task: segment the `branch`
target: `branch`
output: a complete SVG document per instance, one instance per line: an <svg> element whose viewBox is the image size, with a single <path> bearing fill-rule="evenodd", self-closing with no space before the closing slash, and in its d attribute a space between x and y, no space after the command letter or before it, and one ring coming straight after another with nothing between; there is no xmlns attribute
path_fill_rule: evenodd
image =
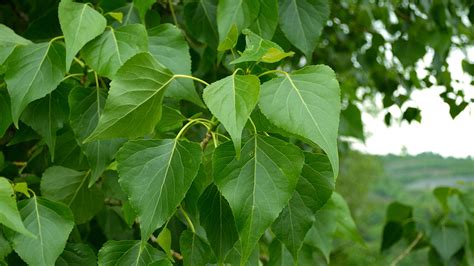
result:
<svg viewBox="0 0 474 266"><path fill-rule="evenodd" d="M410 253L412 249L416 246L421 239L423 235L424 234L420 232L417 236L405 250L398 256L394 259L390 265L391 266L395 266Z"/></svg>

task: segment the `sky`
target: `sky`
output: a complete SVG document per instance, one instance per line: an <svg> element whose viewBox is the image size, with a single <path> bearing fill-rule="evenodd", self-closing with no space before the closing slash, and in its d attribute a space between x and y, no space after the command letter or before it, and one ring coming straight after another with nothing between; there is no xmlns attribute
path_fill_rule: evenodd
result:
<svg viewBox="0 0 474 266"><path fill-rule="evenodd" d="M381 111L382 109L382 96L378 94L373 102L364 103L362 117L366 139L365 143L354 141L352 147L361 151L372 154L400 154L404 150L409 154L414 155L426 152L431 152L447 157L465 158L470 156L474 159L474 103L469 106L453 120L449 113L449 106L440 98L439 94L444 91L444 87L434 87L426 89L414 91L411 96L412 101L406 102L407 106L418 107L421 111L422 123L414 122L410 124L406 121L396 121L388 128L384 122L384 113L372 114L366 111L369 107L373 109L374 102ZM453 87L462 88L468 98L474 99L474 86L470 85L472 77L462 72L461 61L465 56L460 50L453 50L448 58L449 68L454 78L461 81ZM429 54L417 69L419 77L424 75L423 64L430 63ZM401 117L401 111L393 106L390 110L394 117ZM474 49L470 49L468 54L474 56Z"/></svg>

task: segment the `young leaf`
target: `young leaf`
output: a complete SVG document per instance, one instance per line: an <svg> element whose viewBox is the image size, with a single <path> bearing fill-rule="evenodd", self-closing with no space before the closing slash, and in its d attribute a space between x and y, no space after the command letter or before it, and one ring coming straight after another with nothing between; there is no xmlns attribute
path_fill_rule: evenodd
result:
<svg viewBox="0 0 474 266"><path fill-rule="evenodd" d="M290 42L304 53L310 62L311 60L311 55L315 47L323 29L329 17L330 11L329 0L323 0L307 1L305 0L279 0L279 23L282 30Z"/></svg>
<svg viewBox="0 0 474 266"><path fill-rule="evenodd" d="M84 45L102 33L106 26L106 20L102 15L86 4L79 3L75 3L70 0L63 0L59 3L58 14L61 29L64 34L66 49L66 70L69 70L70 65L74 57Z"/></svg>
<svg viewBox="0 0 474 266"><path fill-rule="evenodd" d="M0 24L0 65L2 65L17 45L25 45L30 44L32 43L28 40L18 35L12 30L6 26L2 24Z"/></svg>
<svg viewBox="0 0 474 266"><path fill-rule="evenodd" d="M85 141L86 142L101 139L124 137L134 138L143 136L152 133L161 116L161 103L164 96L164 91L167 86L173 79L172 73L162 65L155 60L151 54L147 53L142 53L135 56L129 60L120 68L111 84L108 96L103 113L99 120L97 127Z"/></svg>
<svg viewBox="0 0 474 266"><path fill-rule="evenodd" d="M63 45L55 42L47 42L16 47L12 54L8 58L5 76L5 80L10 95L12 111L12 118L14 123L18 128L18 120L21 114L28 104L49 94L57 87L63 78L65 73L65 50Z"/></svg>
<svg viewBox="0 0 474 266"><path fill-rule="evenodd" d="M246 123L257 103L259 95L260 85L259 79L253 75L237 75L235 71L234 74L225 78L215 82L206 87L203 93L203 98L211 113L219 119L231 136L233 141L237 156L240 157L241 141L241 137L242 131Z"/></svg>
<svg viewBox="0 0 474 266"><path fill-rule="evenodd" d="M251 30L265 39L271 40L273 37L275 31L278 24L278 0L259 0L260 4L260 10L258 15L256 19L250 27Z"/></svg>
<svg viewBox="0 0 474 266"><path fill-rule="evenodd" d="M82 265L96 265L97 261L97 257L96 257L95 253L89 245L81 243L67 243L67 244L63 252L57 260L55 265L58 266Z"/></svg>
<svg viewBox="0 0 474 266"><path fill-rule="evenodd" d="M48 146L53 162L55 155L56 133L59 129L63 128L65 123L67 123L68 112L67 97L70 89L65 86L60 85L56 90L44 97L29 104L22 114L21 119L24 123L32 128L41 136Z"/></svg>
<svg viewBox="0 0 474 266"><path fill-rule="evenodd" d="M34 196L30 199L19 202L20 213L26 228L34 234L36 238L29 237L13 232L7 232L7 237L12 243L15 251L25 262L31 265L54 265L57 259L63 251L70 233L74 225L74 220L71 212L68 207L63 204Z"/></svg>
<svg viewBox="0 0 474 266"><path fill-rule="evenodd" d="M140 221L141 235L145 241L152 234L154 230L162 226L168 218L172 216L180 202L184 199L185 195L198 171L201 160L201 149L198 143L194 143L167 139L168 140L143 140L127 142L119 151L117 155L118 168L120 177L119 181L122 187L129 197L131 205L135 210Z"/></svg>
<svg viewBox="0 0 474 266"><path fill-rule="evenodd" d="M246 48L240 57L230 62L230 64L235 64L243 62L254 61L261 61L267 63L273 63L277 62L286 57L291 56L295 53L291 52L285 53L281 47L275 43L268 40L264 40L259 36L247 29L243 30L243 32L246 36Z"/></svg>
<svg viewBox="0 0 474 266"><path fill-rule="evenodd" d="M110 78L114 78L116 72L128 59L141 52L146 52L148 49L147 33L145 27L140 24L131 24L116 29L108 27L105 32L84 46L81 53L85 60L98 74Z"/></svg>
<svg viewBox="0 0 474 266"><path fill-rule="evenodd" d="M222 0L218 2L217 13L217 22L219 37L219 50L227 50L233 48L236 42L236 38L230 38L234 41L226 42L225 41L230 34L234 35L236 33L231 33L232 29L235 26L234 32L235 30L238 36L241 30L251 25L257 16L259 12L260 6L260 2L255 0L243 0L239 1L229 0Z"/></svg>
<svg viewBox="0 0 474 266"><path fill-rule="evenodd" d="M69 93L70 119L70 124L87 159L91 168L91 177L89 181L89 186L92 186L97 180L115 156L116 153L125 140L121 139L105 140L97 140L92 142L84 143L83 142L93 131L97 125L106 101L106 92L99 88L90 88L76 87Z"/></svg>
<svg viewBox="0 0 474 266"><path fill-rule="evenodd" d="M171 24L162 24L153 28L148 31L148 44L150 53L161 63L174 74L180 74L191 75L191 59L187 42L186 42L180 29ZM194 87L193 81L189 79L177 79L172 81L165 92L165 96L175 97L173 98L187 100L203 107L205 107L201 100Z"/></svg>
<svg viewBox="0 0 474 266"><path fill-rule="evenodd" d="M217 4L217 0L193 0L186 3L184 7L184 22L187 29L189 29L188 33L200 42L206 44L215 49L217 47L219 36L217 29L216 16Z"/></svg>
<svg viewBox="0 0 474 266"><path fill-rule="evenodd" d="M172 237L171 232L167 227L163 228L157 238L157 242L159 245L165 252L168 256L170 258L172 258L171 247Z"/></svg>
<svg viewBox="0 0 474 266"><path fill-rule="evenodd" d="M334 73L329 67L322 65L316 66L309 66L286 75L283 77L275 78L262 84L259 105L261 111L272 123L290 132L301 136L310 140L317 144L327 153L333 169L334 176L338 175L338 168L339 162L337 144L337 137L339 121L340 105L340 89Z"/></svg>
<svg viewBox="0 0 474 266"><path fill-rule="evenodd" d="M211 184L204 192L198 200L200 223L205 228L208 240L217 258L219 263L223 263L227 253L231 250L238 239L238 235L234 220L234 218L228 202L222 196L216 186Z"/></svg>
<svg viewBox="0 0 474 266"><path fill-rule="evenodd" d="M0 176L0 223L11 229L16 231L29 237L33 237L32 233L27 230L24 225L21 219L20 214L17 208L16 204L15 195L12 187L8 180Z"/></svg>
<svg viewBox="0 0 474 266"><path fill-rule="evenodd" d="M75 221L78 225L87 222L99 212L103 206L104 198L103 193L95 186L89 189L87 185L88 184L89 174L84 172L80 172L60 166L52 166L44 171L41 181L41 191L43 196L48 199L62 202L70 207L74 215Z"/></svg>
<svg viewBox="0 0 474 266"><path fill-rule="evenodd" d="M278 216L294 192L303 164L303 154L296 146L271 137L254 136L246 141L243 146L241 158L237 160L232 144L228 142L218 147L214 153L213 164L214 179L223 196L227 199L234 215L237 228L241 241L241 264L245 263L251 254L256 244L266 229Z"/></svg>
<svg viewBox="0 0 474 266"><path fill-rule="evenodd" d="M213 257L212 251L207 243L200 237L196 234L186 229L181 235L180 240L180 246L183 257L183 265L187 266L188 265L207 265L212 261Z"/></svg>
<svg viewBox="0 0 474 266"><path fill-rule="evenodd" d="M116 241L112 240L105 243L103 247L99 250L98 259L98 264L106 266L109 265L124 265L147 266L156 261L166 259L166 255L149 244L145 242L132 240Z"/></svg>

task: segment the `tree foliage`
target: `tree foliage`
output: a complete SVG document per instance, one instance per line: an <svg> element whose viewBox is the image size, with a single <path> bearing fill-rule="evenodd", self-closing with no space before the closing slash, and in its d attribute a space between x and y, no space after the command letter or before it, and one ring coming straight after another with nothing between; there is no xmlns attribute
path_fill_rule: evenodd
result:
<svg viewBox="0 0 474 266"><path fill-rule="evenodd" d="M328 263L333 240L337 238L356 243L363 242L351 217L347 202L333 189L339 170L338 134L364 139L358 104L376 90L384 94L384 106L403 105L412 90L430 85L434 80L448 89L442 96L451 107L451 114L457 115L467 104L462 92L453 88L445 61L452 47L464 47L472 43L472 7L461 1L446 3L441 1L399 4L317 0L247 0L121 1L103 0L86 3L69 0L8 1L0 6L0 216L0 263L41 265L97 263L101 265L168 265L174 263L187 265L222 264L257 265L260 261L270 265ZM416 75L416 65L427 53L434 55L427 76ZM437 254L445 261L459 251L444 243L434 244ZM356 94L358 87L369 88L365 95ZM462 66L472 74L471 63L466 61ZM397 93L400 84L406 93Z"/></svg>

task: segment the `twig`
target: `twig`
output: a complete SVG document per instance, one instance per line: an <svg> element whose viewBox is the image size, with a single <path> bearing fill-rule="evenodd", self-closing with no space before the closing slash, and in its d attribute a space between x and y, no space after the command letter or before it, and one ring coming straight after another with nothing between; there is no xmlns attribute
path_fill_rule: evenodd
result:
<svg viewBox="0 0 474 266"><path fill-rule="evenodd" d="M420 232L417 236L405 250L398 256L394 259L390 265L391 266L395 266L410 253L412 249L416 246L421 239L423 235L424 234Z"/></svg>

